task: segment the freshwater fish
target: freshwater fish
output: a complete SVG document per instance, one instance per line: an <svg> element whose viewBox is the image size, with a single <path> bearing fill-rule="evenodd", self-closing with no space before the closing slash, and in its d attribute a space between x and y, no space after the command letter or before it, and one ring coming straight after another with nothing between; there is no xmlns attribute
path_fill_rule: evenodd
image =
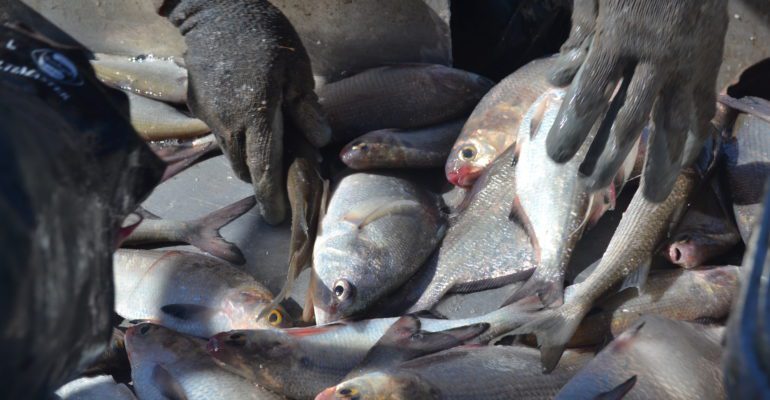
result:
<svg viewBox="0 0 770 400"><path fill-rule="evenodd" d="M551 399L592 357L591 353L570 351L565 355L563 364L550 375L541 374L538 368L538 355L536 349L518 346L485 346L481 347L459 347L405 362L395 368L378 370L347 380L320 393L315 400L334 400L417 399L456 400L465 399L493 400L502 399Z"/></svg>
<svg viewBox="0 0 770 400"><path fill-rule="evenodd" d="M210 339L209 348L214 357L230 370L272 390L283 393L292 398L311 398L324 389L338 383L366 358L367 354L399 318L381 318L350 322L340 322L305 328L241 330L218 334ZM435 332L480 324L489 324L489 328L472 341L476 343L485 343L514 329L529 320L528 309L517 304L510 305L485 315L455 320L419 318L421 330Z"/></svg>
<svg viewBox="0 0 770 400"><path fill-rule="evenodd" d="M112 376L106 375L93 377L83 377L72 381L59 388L54 394L53 399L58 400L101 400L105 399L116 400L137 400L133 393L126 385L116 383Z"/></svg>
<svg viewBox="0 0 770 400"><path fill-rule="evenodd" d="M257 316L273 299L272 294L251 276L217 259L200 254L180 251L121 250L114 254L115 310L120 316L130 320L149 320L183 333L200 337L209 337L215 333L232 330L265 327L286 327L292 325L288 315L281 307L272 309L267 319L258 321Z"/></svg>
<svg viewBox="0 0 770 400"><path fill-rule="evenodd" d="M762 207L761 202L763 198L766 182L770 174L770 122L752 114L740 114L737 118L733 128L734 138L724 144L727 161L727 177L729 192L732 198L734 215L743 241L747 244L751 237L752 229L756 226Z"/></svg>
<svg viewBox="0 0 770 400"><path fill-rule="evenodd" d="M438 197L406 179L393 176L367 173L355 173L345 177L339 182L330 199L326 213L321 223L313 252L313 274L311 280L312 299L316 320L319 324L357 315L397 288L416 272L440 241L445 231L445 220L440 210Z"/></svg>
<svg viewBox="0 0 770 400"><path fill-rule="evenodd" d="M606 393L612 393L615 388L624 386L631 378L636 377L632 386L624 388L625 396L612 397L630 400L641 399L724 399L725 395L720 367L722 353L721 336L723 329L670 320L656 316L645 316L609 344L558 392L556 399L596 399Z"/></svg>
<svg viewBox="0 0 770 400"><path fill-rule="evenodd" d="M770 245L770 201L766 193L757 224L752 230L752 236L743 259L742 274L744 284L739 291L727 324L725 355L723 365L726 391L731 399L769 398L770 394L767 361L770 357L770 339L768 335L767 305L770 281L770 260L767 250Z"/></svg>
<svg viewBox="0 0 770 400"><path fill-rule="evenodd" d="M644 315L657 315L674 320L689 321L720 321L729 314L732 301L739 289L740 277L739 267L734 266L723 266L704 269L696 269L688 270L678 269L659 271L650 275L641 294L634 290L624 290L601 301L590 311L578 328L566 347L580 347L600 344L610 334L615 337L627 329L639 318Z"/></svg>
<svg viewBox="0 0 770 400"><path fill-rule="evenodd" d="M217 365L205 349L205 341L185 336L164 327L145 323L131 327L126 331L126 346L132 366L132 378L135 390L142 400L184 399L188 400L231 399L278 400L284 397L256 385L235 374L229 372Z"/></svg>
<svg viewBox="0 0 770 400"><path fill-rule="evenodd" d="M476 74L440 65L424 64L401 64L370 69L344 79L327 84L318 89L319 102L326 114L336 141L349 141L365 133L381 129L406 129L424 127L450 121L468 114L489 89L493 86L493 82Z"/></svg>
<svg viewBox="0 0 770 400"><path fill-rule="evenodd" d="M246 260L239 248L234 244L225 240L220 234L220 229L250 210L256 203L254 196L250 196L198 219L187 221L164 220L146 211L141 212L145 218L122 243L122 247L153 244L163 245L171 243L186 243L194 246L201 250L231 263L238 265L244 264Z"/></svg>
<svg viewBox="0 0 770 400"><path fill-rule="evenodd" d="M556 58L550 57L532 61L517 70L494 86L480 101L463 127L461 133L451 150L445 165L445 171L448 181L457 186L470 187L499 155L516 142L520 125L531 105L546 91L554 88L548 81L547 76Z"/></svg>
<svg viewBox="0 0 770 400"><path fill-rule="evenodd" d="M379 130L367 133L352 141L341 151L340 158L348 167L358 170L380 168L430 168L443 166L449 154L450 149L461 129L464 121L460 120L429 127L411 130L391 129Z"/></svg>
<svg viewBox="0 0 770 400"><path fill-rule="evenodd" d="M183 67L172 57L158 57L151 55L146 55L131 57L97 53L94 60L90 61L98 79L109 86L128 91L146 97L161 101L184 104L187 99L187 70Z"/></svg>
<svg viewBox="0 0 770 400"><path fill-rule="evenodd" d="M131 124L139 135L146 140L186 139L200 137L212 131L204 122L199 119L188 116L168 104L126 91L129 99L129 109Z"/></svg>
<svg viewBox="0 0 770 400"><path fill-rule="evenodd" d="M672 191L663 202L653 203L644 198L643 193L644 180L640 185L622 218L598 266L583 282L574 285L573 293L565 303L557 308L541 310L542 316L513 331L514 334L536 334L540 347L544 371L552 371L557 364L565 346L597 299L613 286L628 276L625 286L642 287L648 271L651 258L655 249L668 232L678 210L682 208L696 184L697 174L693 169L684 169L677 177Z"/></svg>

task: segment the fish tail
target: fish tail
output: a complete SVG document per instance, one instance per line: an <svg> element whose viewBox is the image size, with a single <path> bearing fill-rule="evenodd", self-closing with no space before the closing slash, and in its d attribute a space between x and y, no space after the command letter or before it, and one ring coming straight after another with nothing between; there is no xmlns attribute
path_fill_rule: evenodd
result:
<svg viewBox="0 0 770 400"><path fill-rule="evenodd" d="M161 182L165 182L172 177L192 166L194 164L207 158L206 156L215 154L218 149L216 142L212 141L210 142L206 142L178 152L169 154L160 158L168 164L161 179Z"/></svg>
<svg viewBox="0 0 770 400"><path fill-rule="evenodd" d="M560 359L568 342L573 336L586 312L583 307L576 304L568 304L555 309L547 309L540 312L541 316L513 331L511 333L515 335L534 334L537 338L541 353L541 361L544 373L548 373L554 370Z"/></svg>
<svg viewBox="0 0 770 400"><path fill-rule="evenodd" d="M563 301L563 278L553 279L546 279L534 274L527 282L516 290L513 295L504 302L503 306L519 302L528 298L536 298L546 307L550 307L556 305L561 305Z"/></svg>
<svg viewBox="0 0 770 400"><path fill-rule="evenodd" d="M214 212L200 219L191 222L191 226L184 238L186 242L210 254L223 259L235 265L241 265L245 263L245 259L239 248L234 244L225 240L220 234L219 230L223 227L242 215L252 208L256 203L255 197L250 196Z"/></svg>

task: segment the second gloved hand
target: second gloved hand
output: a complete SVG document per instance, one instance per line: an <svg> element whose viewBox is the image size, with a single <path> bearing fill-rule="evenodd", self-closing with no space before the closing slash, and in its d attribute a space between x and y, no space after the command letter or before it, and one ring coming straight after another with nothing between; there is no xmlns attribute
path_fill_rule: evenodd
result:
<svg viewBox="0 0 770 400"><path fill-rule="evenodd" d="M562 48L562 55L552 77L553 83L561 86L572 83L547 142L548 153L555 161L564 162L573 157L599 119L607 113L580 169L587 175L593 190L607 186L626 157L650 117L654 124L644 167L645 197L656 202L666 199L681 168L694 160L711 129L710 121L715 111L717 73L721 64L727 21L727 0L575 0L572 31L568 40ZM608 102L617 88L617 93L610 106Z"/></svg>
<svg viewBox="0 0 770 400"><path fill-rule="evenodd" d="M185 58L189 76L188 103L194 114L210 126L239 178L253 184L262 216L269 224L277 224L284 220L286 212L285 187L283 180L283 145L284 116L314 145L320 147L329 141L331 132L317 102L309 58L296 32L284 15L266 0L240 0L218 1L196 0L154 0L157 10L178 27L184 36L188 49Z"/></svg>

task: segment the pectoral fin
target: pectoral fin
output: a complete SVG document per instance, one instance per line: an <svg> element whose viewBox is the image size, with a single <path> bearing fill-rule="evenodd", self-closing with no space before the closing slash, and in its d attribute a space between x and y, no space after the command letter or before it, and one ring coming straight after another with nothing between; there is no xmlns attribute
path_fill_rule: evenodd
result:
<svg viewBox="0 0 770 400"><path fill-rule="evenodd" d="M188 399L181 385L171 374L168 370L159 365L157 365L153 368L152 375L153 384L156 386L163 396L170 400L186 400Z"/></svg>

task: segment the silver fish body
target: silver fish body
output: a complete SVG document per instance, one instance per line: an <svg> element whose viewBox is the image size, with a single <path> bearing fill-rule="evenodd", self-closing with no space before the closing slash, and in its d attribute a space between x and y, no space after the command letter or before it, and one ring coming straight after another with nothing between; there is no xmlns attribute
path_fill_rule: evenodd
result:
<svg viewBox="0 0 770 400"><path fill-rule="evenodd" d="M207 124L199 119L188 116L168 104L129 92L127 92L129 100L129 111L132 126L143 139L148 140L182 139L200 137L211 131Z"/></svg>
<svg viewBox="0 0 770 400"><path fill-rule="evenodd" d="M367 173L357 173L343 177L334 191L320 226L313 253L313 276L311 282L316 321L322 323L357 315L398 287L417 271L442 238L445 228L438 197L406 179L393 176Z"/></svg>
<svg viewBox="0 0 770 400"><path fill-rule="evenodd" d="M96 59L90 62L98 78L107 85L160 101L185 104L187 100L187 70L181 66L172 58L164 58L152 56L132 57L119 56L106 54L96 54Z"/></svg>
<svg viewBox="0 0 770 400"><path fill-rule="evenodd" d="M114 256L115 310L120 316L130 320L149 320L186 334L202 337L207 337L227 330L280 326L288 326L290 322L287 314L280 307L273 310L277 314L272 323L265 320L257 321L257 316L273 299L271 292L247 274L221 261L201 254L177 251L122 250L117 251Z"/></svg>
<svg viewBox="0 0 770 400"><path fill-rule="evenodd" d="M231 373L220 367L212 357L205 351L205 342L188 337L157 325L141 324L128 329L126 336L126 346L132 365L132 379L136 390L141 400L186 399L190 400L227 399L278 400L282 397L256 385L237 375Z"/></svg>
<svg viewBox="0 0 770 400"><path fill-rule="evenodd" d="M74 380L59 388L55 393L54 399L63 400L99 400L103 399L124 400L137 400L133 393L126 385L116 383L112 376L106 375L92 377L85 377Z"/></svg>

